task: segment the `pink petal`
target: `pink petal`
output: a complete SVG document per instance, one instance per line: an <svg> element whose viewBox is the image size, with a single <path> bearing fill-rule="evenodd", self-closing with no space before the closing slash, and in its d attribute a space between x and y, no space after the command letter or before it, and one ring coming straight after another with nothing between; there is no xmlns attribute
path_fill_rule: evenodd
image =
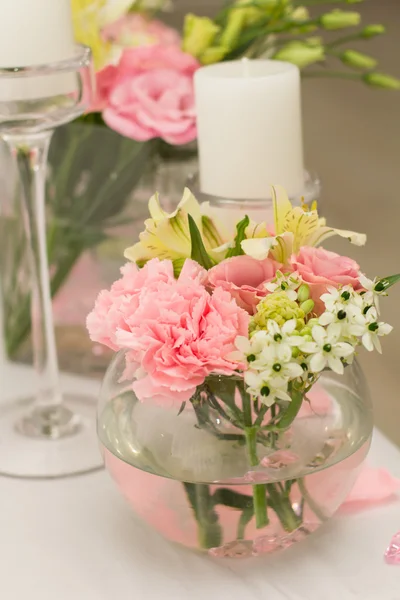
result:
<svg viewBox="0 0 400 600"><path fill-rule="evenodd" d="M121 115L111 108L107 108L103 113L103 118L106 124L115 131L125 136L138 141L147 141L158 136L157 132L149 128L143 126L134 121L132 118L128 118Z"/></svg>
<svg viewBox="0 0 400 600"><path fill-rule="evenodd" d="M342 506L342 509L358 510L371 505L382 503L393 498L400 489L400 480L392 476L386 469L373 468L366 466L362 471L353 489L345 502Z"/></svg>

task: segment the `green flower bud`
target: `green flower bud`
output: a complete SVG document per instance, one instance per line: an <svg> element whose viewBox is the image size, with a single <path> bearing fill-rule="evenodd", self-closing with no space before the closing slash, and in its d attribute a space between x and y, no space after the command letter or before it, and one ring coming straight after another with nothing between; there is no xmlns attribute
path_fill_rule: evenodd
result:
<svg viewBox="0 0 400 600"><path fill-rule="evenodd" d="M295 319L297 329L302 330L305 325L305 313L297 303L290 300L285 292L275 292L265 297L258 305L256 313L251 320L250 329L251 333L257 330L265 330L269 320L274 320L281 328L287 320Z"/></svg>
<svg viewBox="0 0 400 600"><path fill-rule="evenodd" d="M240 35L246 26L246 9L239 8L231 11L229 15L226 27L221 36L220 40L220 44L230 50L234 48L237 45Z"/></svg>
<svg viewBox="0 0 400 600"><path fill-rule="evenodd" d="M298 6L290 15L291 20L298 21L306 21L310 19L310 15L308 10L306 7Z"/></svg>
<svg viewBox="0 0 400 600"><path fill-rule="evenodd" d="M363 70L369 70L373 69L377 66L378 62L376 59L360 52L351 50L346 50L340 57L343 63L348 65L348 66Z"/></svg>
<svg viewBox="0 0 400 600"><path fill-rule="evenodd" d="M305 315L306 315L312 312L315 306L315 304L313 300L309 299L301 304L300 308L304 311Z"/></svg>
<svg viewBox="0 0 400 600"><path fill-rule="evenodd" d="M302 337L307 337L307 335L310 339L311 340L312 329L307 324L299 333Z"/></svg>
<svg viewBox="0 0 400 600"><path fill-rule="evenodd" d="M301 304L302 303L308 300L310 296L310 287L306 284L302 284L298 290L297 295L298 293L298 300Z"/></svg>
<svg viewBox="0 0 400 600"><path fill-rule="evenodd" d="M387 31L386 30L385 26L380 24L372 24L374 25L369 25L364 28L361 32L361 36L366 39L369 39L383 34Z"/></svg>
<svg viewBox="0 0 400 600"><path fill-rule="evenodd" d="M339 9L336 9L320 17L320 22L321 26L328 30L333 30L356 26L359 25L361 18L359 13L355 12L351 12L343 11Z"/></svg>
<svg viewBox="0 0 400 600"><path fill-rule="evenodd" d="M376 73L368 73L363 76L364 82L373 87L394 90L400 90L400 80L391 76L385 74L374 72Z"/></svg>
<svg viewBox="0 0 400 600"><path fill-rule="evenodd" d="M206 49L203 53L200 58L203 65L208 65L220 62L226 55L230 51L226 48L221 46L217 46Z"/></svg>
<svg viewBox="0 0 400 600"><path fill-rule="evenodd" d="M183 40L182 47L183 51L197 58L201 59L203 53L212 46L217 35L220 31L220 27L207 17L199 17L193 14L188 14L185 19Z"/></svg>
<svg viewBox="0 0 400 600"><path fill-rule="evenodd" d="M319 322L317 318L313 318L308 321L307 326L311 328L319 324Z"/></svg>
<svg viewBox="0 0 400 600"><path fill-rule="evenodd" d="M291 41L274 55L274 59L292 63L296 65L300 68L304 68L311 64L325 60L324 47L320 45L308 44L307 42L297 41Z"/></svg>

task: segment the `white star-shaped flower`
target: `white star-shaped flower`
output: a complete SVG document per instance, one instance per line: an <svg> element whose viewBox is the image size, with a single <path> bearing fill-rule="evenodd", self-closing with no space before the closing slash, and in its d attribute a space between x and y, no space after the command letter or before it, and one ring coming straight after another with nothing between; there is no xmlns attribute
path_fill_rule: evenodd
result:
<svg viewBox="0 0 400 600"><path fill-rule="evenodd" d="M309 361L310 371L316 373L320 372L328 367L333 371L339 374L344 374L344 366L341 359L345 359L351 356L354 352L354 347L350 344L346 342L340 342L341 334L341 326L335 322L325 329L319 325L312 326L312 335L313 341L306 341L298 347L302 352L313 355Z"/></svg>
<svg viewBox="0 0 400 600"><path fill-rule="evenodd" d="M365 292L362 296L364 303L371 306L375 306L378 312L378 314L380 310L379 305L379 297L388 295L385 289L379 290L375 290L380 280L377 278L371 280L364 275L360 273L359 280L361 285L365 291Z"/></svg>
<svg viewBox="0 0 400 600"><path fill-rule="evenodd" d="M263 285L266 290L272 293L278 291L285 291L288 297L292 301L297 301L297 290L303 283L300 277L297 273L293 273L285 274L277 270L276 278L269 282Z"/></svg>
<svg viewBox="0 0 400 600"><path fill-rule="evenodd" d="M263 403L268 406L272 406L277 400L291 401L291 396L287 393L288 381L282 377L271 377L270 371L258 373L250 370L245 373L245 381L248 388L248 392L252 395L260 398Z"/></svg>

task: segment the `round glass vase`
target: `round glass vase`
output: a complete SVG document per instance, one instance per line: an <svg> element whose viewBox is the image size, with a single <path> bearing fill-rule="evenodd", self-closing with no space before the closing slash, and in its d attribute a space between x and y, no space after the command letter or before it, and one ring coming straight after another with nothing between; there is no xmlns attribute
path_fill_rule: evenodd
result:
<svg viewBox="0 0 400 600"><path fill-rule="evenodd" d="M174 394L161 405L151 401L140 402L133 391L135 380L127 378L127 353L119 352L105 375L98 411L98 432L106 467L119 489L139 517L172 542L219 557L249 557L284 549L302 540L317 529L336 512L352 488L369 448L372 432L372 411L365 379L357 362L347 367L342 377L326 370L305 397L292 389L292 402L268 407L248 395L242 377L225 377L211 374L188 401L180 406L174 399Z"/></svg>

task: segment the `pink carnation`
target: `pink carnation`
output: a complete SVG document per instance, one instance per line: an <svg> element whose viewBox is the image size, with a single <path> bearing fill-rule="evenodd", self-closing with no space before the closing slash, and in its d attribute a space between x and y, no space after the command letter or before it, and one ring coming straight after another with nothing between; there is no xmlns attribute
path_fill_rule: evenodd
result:
<svg viewBox="0 0 400 600"><path fill-rule="evenodd" d="M87 327L92 341L104 344L116 352L121 349L116 340L116 334L118 330L128 330L127 320L131 314L138 306L143 288L150 289L155 288L163 282L174 281L173 266L169 261L160 262L156 260L148 262L145 268L140 270L134 263L127 263L121 270L122 278L114 282L110 290L103 290L97 298L94 309L87 317Z"/></svg>
<svg viewBox="0 0 400 600"><path fill-rule="evenodd" d="M165 46L161 44L125 49L117 67L108 67L98 73L97 78L100 90L96 106L104 107L103 118L110 127L125 136L140 141L145 141L159 137L171 144L178 145L192 142L197 136L193 81L193 74L200 66L197 60L181 51L176 45Z"/></svg>
<svg viewBox="0 0 400 600"><path fill-rule="evenodd" d="M324 306L320 299L321 295L327 292L328 286L338 287L342 285L350 285L356 290L361 288L358 278L360 269L357 263L349 257L339 255L321 248L310 247L304 246L297 255L292 256L291 261L292 266L300 275L303 280L310 286L311 296L315 303L316 307L316 312L319 313L324 310Z"/></svg>
<svg viewBox="0 0 400 600"><path fill-rule="evenodd" d="M208 274L208 282L211 288L220 287L229 292L232 297L236 300L237 304L251 314L256 313L256 306L267 293L264 284L269 282L276 277L276 272L283 266L272 259L259 260L244 255L227 259L211 269Z"/></svg>
<svg viewBox="0 0 400 600"><path fill-rule="evenodd" d="M88 329L93 340L106 344L115 349L125 348L129 350L128 356L135 369L138 365L137 379L132 386L140 400L150 399L164 403L180 403L190 399L196 389L211 372L230 376L243 365L233 361L228 356L235 350L234 342L237 335L248 335L249 315L236 304L227 291L217 288L211 296L202 284L206 273L195 261L187 260L178 279L173 279L172 262L153 259L140 271L129 268L109 292L102 292L93 311L88 318Z"/></svg>

